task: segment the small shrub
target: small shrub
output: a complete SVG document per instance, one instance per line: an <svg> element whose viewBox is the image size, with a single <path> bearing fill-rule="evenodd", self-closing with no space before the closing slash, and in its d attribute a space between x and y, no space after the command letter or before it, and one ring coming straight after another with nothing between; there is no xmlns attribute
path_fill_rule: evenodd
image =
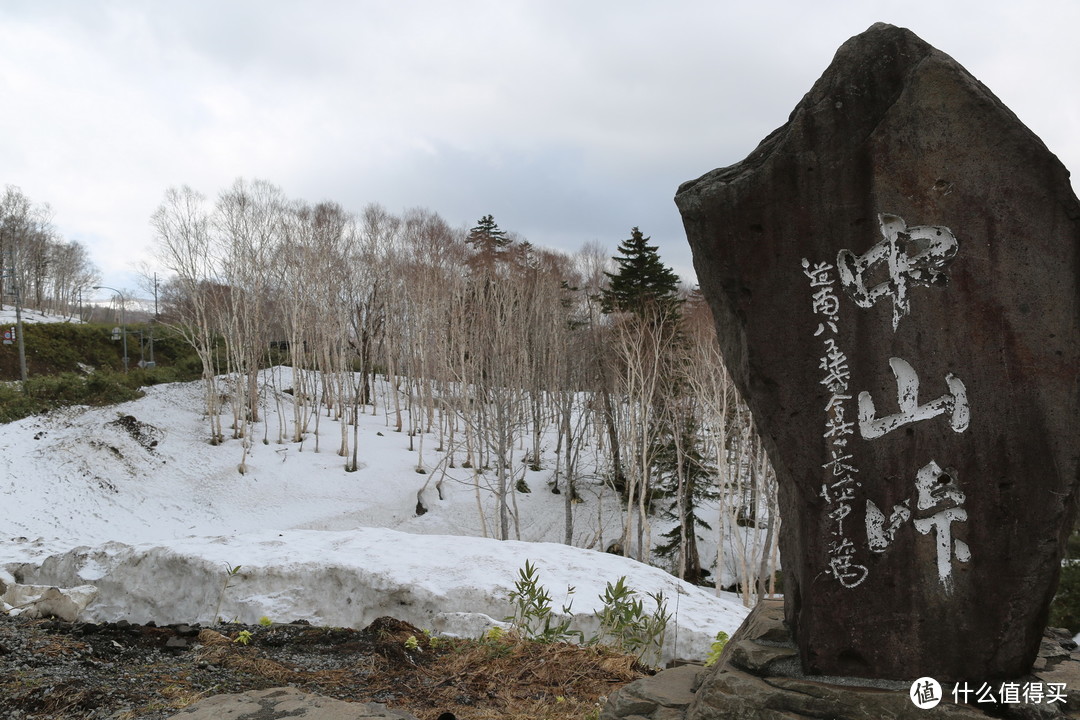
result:
<svg viewBox="0 0 1080 720"><path fill-rule="evenodd" d="M568 618L556 623L551 604L552 599L548 591L539 582L535 567L527 560L525 567L519 570L519 577L509 598L515 609L514 615L504 618L526 639L542 642L563 642L575 639L581 639L581 631L570 631L572 619ZM562 612L568 616L571 611L572 602L562 607ZM568 597L574 593L574 588L568 586L567 593Z"/></svg>
<svg viewBox="0 0 1080 720"><path fill-rule="evenodd" d="M124 402L136 399L142 396L137 378L118 373L99 371L88 376L85 380L85 396L80 404L95 405L104 405Z"/></svg>
<svg viewBox="0 0 1080 720"><path fill-rule="evenodd" d="M588 640L588 644L603 644L634 656L641 662L659 664L668 623L672 615L666 611L667 601L662 592L645 594L653 601L653 612L646 612L644 603L636 591L628 587L624 575L614 585L608 583L605 592L600 598L604 607L594 615L600 620L600 632ZM519 570L515 588L508 597L515 608L515 614L505 618L524 639L542 642L586 642L582 632L570 630L572 617L555 624L550 593L540 584L536 570L530 561L526 561L525 567ZM484 641L497 641L503 637L503 630L494 626L485 633ZM726 633L719 633L712 649L718 654L717 645L727 641ZM571 602L561 608L564 614L571 615ZM574 593L574 587L567 587L567 597Z"/></svg>
<svg viewBox="0 0 1080 720"><path fill-rule="evenodd" d="M30 376L24 384L7 384L0 386L0 422L9 422L32 415L44 413L62 407L77 405L99 406L124 402L142 397L137 379L107 370L99 370L87 376L66 372L54 375Z"/></svg>
<svg viewBox="0 0 1080 720"><path fill-rule="evenodd" d="M647 594L654 601L654 609L650 614L645 611L643 602L636 591L626 586L626 579L624 575L613 585L609 582L601 599L604 606L596 615L600 621L600 633L591 641L615 646L645 662L652 659L655 664L659 664L667 626L672 616L666 611L667 602L662 592Z"/></svg>

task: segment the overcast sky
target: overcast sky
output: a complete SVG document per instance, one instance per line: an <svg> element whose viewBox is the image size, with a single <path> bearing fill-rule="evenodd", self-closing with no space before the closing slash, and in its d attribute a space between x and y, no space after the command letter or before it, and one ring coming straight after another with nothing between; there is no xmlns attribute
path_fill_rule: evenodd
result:
<svg viewBox="0 0 1080 720"><path fill-rule="evenodd" d="M418 205L438 212L453 226L470 227L485 213L536 244L572 251L591 240L612 249L637 225L659 245L663 259L692 280L691 258L672 197L680 183L741 159L785 119L843 42L879 20L906 27L959 61L1010 107L1074 173L1080 168L1080 1L889 2L869 0L648 2L575 0L382 2L177 0L173 2L3 0L0 4L0 185L18 185L33 201L50 203L58 232L87 245L107 285L134 289L133 261L151 261L154 239L149 220L168 187L187 184L212 197L238 177L268 179L293 199L336 201L353 211L375 201L395 212Z"/></svg>

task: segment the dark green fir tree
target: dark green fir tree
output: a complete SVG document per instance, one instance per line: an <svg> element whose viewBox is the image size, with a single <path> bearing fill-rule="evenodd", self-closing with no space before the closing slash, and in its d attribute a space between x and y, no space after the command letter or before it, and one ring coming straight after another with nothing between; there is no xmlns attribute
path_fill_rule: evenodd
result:
<svg viewBox="0 0 1080 720"><path fill-rule="evenodd" d="M478 222L477 226L473 227L466 238L466 243L472 247L475 253L471 263L475 267L491 269L499 262L508 256L512 242L507 233L499 228L491 214L482 217Z"/></svg>
<svg viewBox="0 0 1080 720"><path fill-rule="evenodd" d="M661 517L676 521L672 529L662 535L663 541L655 547L655 553L671 563L673 574L679 575L680 553L684 553L682 579L697 585L704 584L709 571L702 567L698 546L697 529L709 530L710 526L700 517L699 508L704 501L715 500L718 496L715 486L716 471L703 453L695 419L690 414L678 423L671 423L659 439L652 471L657 483L657 493L663 497Z"/></svg>
<svg viewBox="0 0 1080 720"><path fill-rule="evenodd" d="M631 237L621 243L617 249L619 256L612 258L618 267L615 273L605 273L609 280L609 286L602 294L602 308L606 313L627 312L643 315L653 309L671 310L677 307L677 296L679 284L679 276L661 261L657 246L649 244L650 238L644 237L638 226L631 229Z"/></svg>

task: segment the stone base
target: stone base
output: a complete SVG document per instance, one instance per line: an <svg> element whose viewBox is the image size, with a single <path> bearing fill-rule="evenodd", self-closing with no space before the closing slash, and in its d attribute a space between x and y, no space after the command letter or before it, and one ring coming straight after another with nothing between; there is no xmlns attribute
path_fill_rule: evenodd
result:
<svg viewBox="0 0 1080 720"><path fill-rule="evenodd" d="M942 687L944 698L936 708L924 710L915 706L908 695L912 682L835 677L805 676L800 669L797 649L784 622L783 601L765 600L754 609L728 643L719 662L711 668L688 666L676 668L636 681L613 693L602 713L600 720L789 720L829 718L835 720L924 720L937 717L958 720L988 720L995 717L1011 720L1052 720L1056 718L1080 718L1080 653L1067 633L1048 629L1031 676L1015 680L1022 687L1027 683L1065 683L1066 702L1032 704L1012 703L994 704L977 702L973 691L968 704L954 704L951 683ZM1000 683L993 683L993 690L996 696Z"/></svg>

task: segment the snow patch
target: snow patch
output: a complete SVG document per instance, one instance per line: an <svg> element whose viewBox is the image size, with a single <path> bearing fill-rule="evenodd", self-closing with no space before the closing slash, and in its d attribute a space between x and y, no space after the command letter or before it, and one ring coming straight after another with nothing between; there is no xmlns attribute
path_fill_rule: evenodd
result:
<svg viewBox="0 0 1080 720"><path fill-rule="evenodd" d="M663 592L673 617L662 657L706 658L717 631L733 634L748 612L736 599L715 596L657 569L633 560L554 543L503 542L481 538L417 535L368 527L352 531L275 531L209 538L191 538L164 545L111 543L100 548L79 548L18 569L26 582L74 586L92 580L99 594L83 613L85 620L173 623L213 622L216 609L223 619L255 624L263 615L282 622L303 619L319 625L364 627L380 616L388 615L443 634L475 637L513 612L508 597L519 569L529 560L536 566L541 583L549 590L557 610L563 605L568 585L573 587L574 627L592 636L599 628L593 612L601 608L600 594L621 576L640 594ZM228 577L227 568L240 565L238 574Z"/></svg>

